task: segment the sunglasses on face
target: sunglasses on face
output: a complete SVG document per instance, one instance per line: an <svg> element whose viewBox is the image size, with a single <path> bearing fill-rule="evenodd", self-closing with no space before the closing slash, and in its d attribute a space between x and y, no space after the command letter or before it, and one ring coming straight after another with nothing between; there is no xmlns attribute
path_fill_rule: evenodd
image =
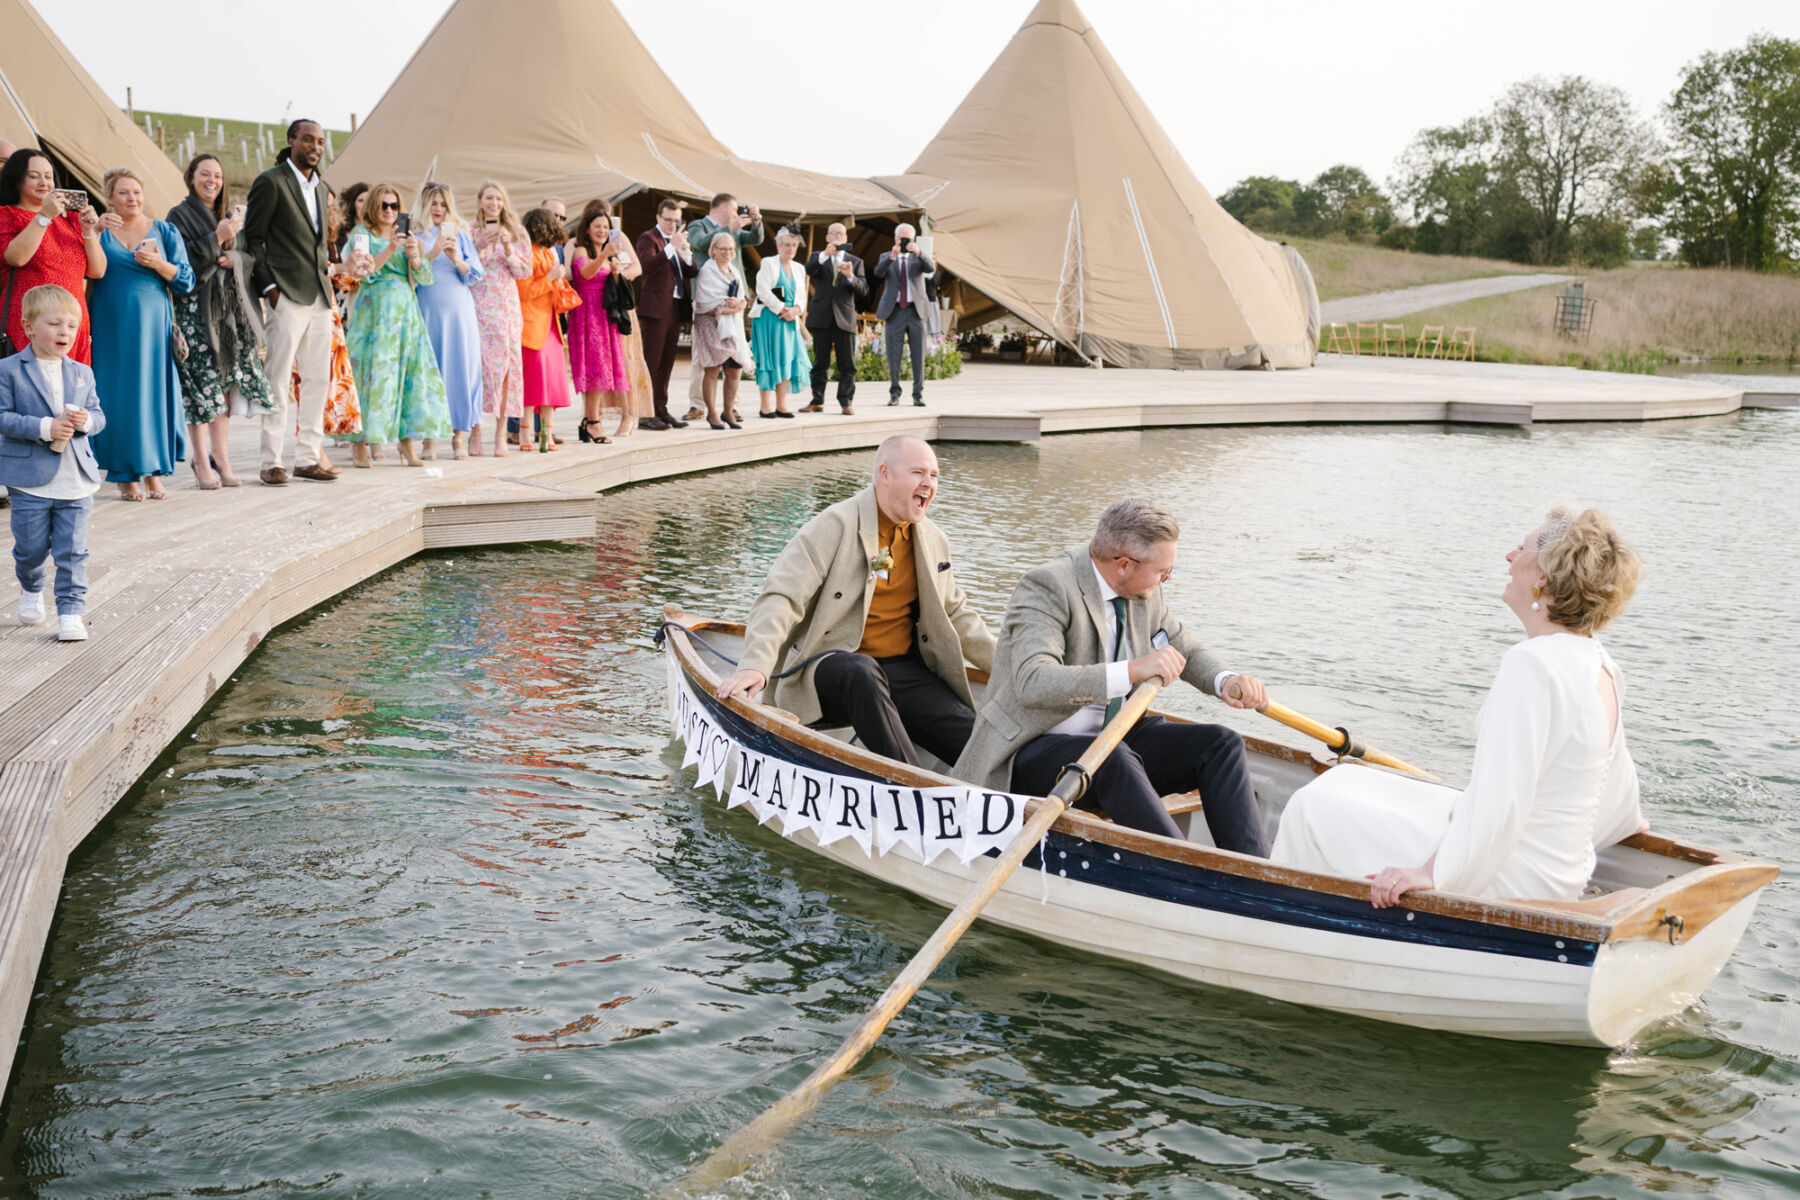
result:
<svg viewBox="0 0 1800 1200"><path fill-rule="evenodd" d="M380 205L381 211L398 211L400 207L399 202L393 202L383 201Z"/></svg>

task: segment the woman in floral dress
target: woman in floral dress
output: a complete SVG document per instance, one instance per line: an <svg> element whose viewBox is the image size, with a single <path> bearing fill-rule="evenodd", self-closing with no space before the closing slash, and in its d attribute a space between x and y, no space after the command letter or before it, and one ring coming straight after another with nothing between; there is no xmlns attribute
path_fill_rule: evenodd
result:
<svg viewBox="0 0 1800 1200"><path fill-rule="evenodd" d="M478 190L478 217L473 235L485 276L471 286L481 335L484 411L494 415L494 455L507 455L506 422L523 416L522 309L516 281L529 278L532 272L531 243L518 218L512 213L506 191L498 182L486 181ZM482 454L479 426L470 439L469 453Z"/></svg>
<svg viewBox="0 0 1800 1200"><path fill-rule="evenodd" d="M193 465L199 490L241 486L229 462L228 431L231 395L235 391L252 414L275 408L273 394L257 353L263 341L259 315L249 311L248 258L232 252L236 234L241 231L242 214L233 212L222 166L215 155L201 153L190 162L185 173L189 194L169 211L167 219L181 234L198 283L191 293L172 296L175 318L188 347L188 357L177 362Z"/></svg>
<svg viewBox="0 0 1800 1200"><path fill-rule="evenodd" d="M361 282L345 335L362 409L363 427L354 452L358 467L369 462L369 445L396 441L407 466L423 466L413 439L448 437L451 432L446 392L414 291L415 284L431 281L430 268L415 237L398 235L397 224L401 202L398 187L383 183L371 188L363 203L362 220L348 239L355 252L362 252L364 234L373 265Z"/></svg>

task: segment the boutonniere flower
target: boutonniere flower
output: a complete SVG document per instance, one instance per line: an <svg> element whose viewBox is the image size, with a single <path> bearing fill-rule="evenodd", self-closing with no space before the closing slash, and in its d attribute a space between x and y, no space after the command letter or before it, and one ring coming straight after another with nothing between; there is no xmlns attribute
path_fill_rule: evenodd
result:
<svg viewBox="0 0 1800 1200"><path fill-rule="evenodd" d="M891 547L882 547L878 553L870 559L870 579L888 580L893 561Z"/></svg>

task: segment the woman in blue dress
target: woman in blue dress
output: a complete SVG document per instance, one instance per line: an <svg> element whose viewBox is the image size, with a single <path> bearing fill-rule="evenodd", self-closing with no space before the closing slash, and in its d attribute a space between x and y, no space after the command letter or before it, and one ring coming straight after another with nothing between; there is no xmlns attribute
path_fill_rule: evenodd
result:
<svg viewBox="0 0 1800 1200"><path fill-rule="evenodd" d="M352 251L369 254L374 264L360 283L346 329L346 343L362 409L362 431L356 437L353 460L358 467L370 466L370 446L396 441L407 466L423 466L412 439L446 437L451 433L445 388L415 295L415 286L433 281L430 264L424 259L417 236L399 233L400 192L393 184L378 184L363 198L361 221L347 239Z"/></svg>
<svg viewBox="0 0 1800 1200"><path fill-rule="evenodd" d="M752 348L763 419L793 417L787 406L788 397L809 386L811 363L801 336L806 307L807 274L795 255L801 240L791 228L783 228L776 236L777 256L763 259L756 278L756 302L751 311Z"/></svg>
<svg viewBox="0 0 1800 1200"><path fill-rule="evenodd" d="M171 342L175 326L171 292L190 293L196 284L181 234L171 225L145 216L143 184L132 171L118 167L105 173L103 187L110 212L103 217L100 243L108 264L104 276L91 281L89 298L95 382L107 412L106 428L93 438L92 450L108 481L118 483L122 500L141 501L147 490L150 500L166 497L159 477L172 475L186 453L182 394Z"/></svg>
<svg viewBox="0 0 1800 1200"><path fill-rule="evenodd" d="M430 280L417 283L417 300L446 390L455 459L469 457L471 430L478 450L483 402L483 369L480 328L471 287L486 276L473 240L455 209L452 190L444 184L428 183L421 190L418 208L424 216L420 239L423 257L430 266ZM425 459L435 458L431 441L425 442Z"/></svg>

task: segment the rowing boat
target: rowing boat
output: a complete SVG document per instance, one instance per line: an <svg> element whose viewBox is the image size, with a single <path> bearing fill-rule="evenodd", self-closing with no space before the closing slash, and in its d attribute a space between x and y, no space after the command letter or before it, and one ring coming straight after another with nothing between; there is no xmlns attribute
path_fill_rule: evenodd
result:
<svg viewBox="0 0 1800 1200"><path fill-rule="evenodd" d="M1506 1039L1617 1047L1696 1002L1729 958L1751 919L1761 890L1779 874L1775 865L1643 831L1601 852L1589 887L1579 901L1485 900L1434 891L1410 893L1394 908L1374 909L1365 881L1317 874L1218 849L1210 843L1196 796L1165 798L1185 841L1125 828L1092 811L1069 810L988 906L981 919L1091 954L1138 963L1181 978L1381 1021ZM717 700L713 689L742 645L743 625L685 615L668 605L663 639L673 691L721 749L708 770L721 797L731 793L741 763L782 766L845 783L858 780L924 797L968 787L944 774L875 755L851 742L851 730L808 728L787 712L741 699ZM931 855L898 840L880 853L865 837L831 837L801 823L787 834L797 845L942 905L953 906L990 867L990 853ZM1246 736L1254 792L1267 829L1274 829L1291 794L1323 771L1385 769ZM978 704L985 674L969 671Z"/></svg>

